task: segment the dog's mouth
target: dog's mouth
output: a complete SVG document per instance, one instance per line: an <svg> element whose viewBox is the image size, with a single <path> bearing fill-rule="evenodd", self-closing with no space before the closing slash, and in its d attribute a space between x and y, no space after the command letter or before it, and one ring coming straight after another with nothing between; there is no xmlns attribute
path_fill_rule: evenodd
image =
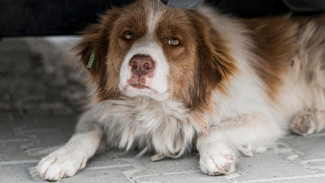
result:
<svg viewBox="0 0 325 183"><path fill-rule="evenodd" d="M140 82L129 82L131 83L127 83L134 88L139 89L152 89L150 87Z"/></svg>
<svg viewBox="0 0 325 183"><path fill-rule="evenodd" d="M149 80L143 80L139 79L135 80L130 79L122 86L120 86L121 90L121 92L125 94L126 96L133 97L140 96L145 97L149 97L159 101L166 100L169 96L168 90L162 93L153 85L154 86L150 86L154 83L148 79Z"/></svg>

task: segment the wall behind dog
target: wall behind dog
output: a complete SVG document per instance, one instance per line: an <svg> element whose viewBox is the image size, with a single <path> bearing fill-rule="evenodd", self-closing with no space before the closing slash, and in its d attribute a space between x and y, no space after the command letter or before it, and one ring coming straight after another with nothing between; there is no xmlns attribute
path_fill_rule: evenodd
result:
<svg viewBox="0 0 325 183"><path fill-rule="evenodd" d="M28 38L9 38L3 39L0 43L0 61L1 65L0 70L0 112L18 112L24 114L38 113L41 114L45 113L64 114L82 111L83 104L85 104L87 99L87 93L83 81L87 72L81 72L78 60L69 50L80 39L76 37L46 37L42 38L38 37Z"/></svg>

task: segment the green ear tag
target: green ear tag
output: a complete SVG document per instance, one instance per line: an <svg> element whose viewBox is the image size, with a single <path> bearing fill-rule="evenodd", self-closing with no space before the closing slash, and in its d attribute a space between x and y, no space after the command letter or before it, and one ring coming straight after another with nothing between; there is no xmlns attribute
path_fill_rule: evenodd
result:
<svg viewBox="0 0 325 183"><path fill-rule="evenodd" d="M91 68L94 60L95 58L95 54L94 50L93 50L89 59L87 66L87 68Z"/></svg>

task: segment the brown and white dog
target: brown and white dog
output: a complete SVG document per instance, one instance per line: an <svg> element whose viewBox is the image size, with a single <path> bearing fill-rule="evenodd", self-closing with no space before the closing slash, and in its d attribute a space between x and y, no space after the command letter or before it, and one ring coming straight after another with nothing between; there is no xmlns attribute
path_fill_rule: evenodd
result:
<svg viewBox="0 0 325 183"><path fill-rule="evenodd" d="M81 56L81 63L87 65L93 51L95 58L89 71L91 76L93 101L81 118L76 128L76 134L62 147L41 160L36 168L44 179L55 180L73 175L86 166L86 162L107 143L109 147L128 150L135 147L153 151L157 154L151 158L157 160L166 157L176 158L192 149L191 145L195 143L200 155L199 165L203 172L210 175L228 174L234 171L239 154L250 156L264 151L275 144L277 139L289 132L290 127L293 132L303 135L314 133L325 128L325 19L323 15L315 17L301 18L288 15L276 17L249 19L241 19L219 14L208 7L202 6L195 10L171 9L156 0L140 0L126 7L113 9L107 12L98 24L90 25L84 32L83 38L76 48Z"/></svg>

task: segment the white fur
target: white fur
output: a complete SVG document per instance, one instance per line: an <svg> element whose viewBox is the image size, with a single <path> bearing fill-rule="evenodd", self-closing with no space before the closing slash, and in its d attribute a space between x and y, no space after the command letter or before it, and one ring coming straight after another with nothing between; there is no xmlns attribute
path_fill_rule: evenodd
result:
<svg viewBox="0 0 325 183"><path fill-rule="evenodd" d="M119 89L123 92L128 96L132 97L137 96L149 96L156 99L161 100L165 100L169 97L168 92L167 76L169 68L167 61L161 49L157 44L155 40L149 35L146 35L140 42L135 44L128 53L125 57L121 68L120 77ZM126 82L131 76L131 69L129 65L130 58L137 54L146 54L151 56L156 63L153 78L146 78L146 85L151 89L138 89L133 87Z"/></svg>
<svg viewBox="0 0 325 183"><path fill-rule="evenodd" d="M318 29L314 23L310 23L301 28L298 41L300 49L294 59L294 66L283 77L284 84L280 89L280 94L275 102L270 99L266 92L266 87L251 65L256 56L251 50L254 46L247 34L247 30L234 18L215 13L212 9L201 7L197 11L208 18L216 30L225 39L238 68L238 72L231 78L227 86L228 96L221 94L216 90L212 93L213 113L206 111L205 116L210 128L206 134L202 133L191 113L182 103L169 99L167 79L169 68L165 55L154 38L154 31L156 24L160 17L159 5L148 1L151 5L148 22L148 31L144 37L134 45L126 55L120 71L120 78L119 89L129 97L113 100L107 100L93 105L81 118L77 127L77 132L65 146L46 157L39 163L38 170L43 177L47 179L57 180L64 175L71 176L84 166L86 162L99 148L104 133L109 146L128 150L136 146L154 151L159 155L152 159L166 156L176 158L191 148L191 144L197 139L196 145L200 155L200 166L202 171L210 175L226 174L234 171L239 153L249 156L262 152L274 145L276 141L286 133L291 120L295 114L308 108L318 109L322 111L314 115L320 121L325 119L325 88L324 84L325 76L325 47L325 27ZM129 61L135 54L149 54L157 63L154 76L148 83L152 89L136 89L128 85L127 81L131 76ZM325 122L315 125L313 131L318 131L325 128ZM311 74L311 79L305 79Z"/></svg>
<svg viewBox="0 0 325 183"><path fill-rule="evenodd" d="M59 149L42 159L38 164L36 168L39 172L40 176L47 180L57 180L64 177L69 177L74 175L78 171L85 168L87 160L94 155L100 144L100 140L103 133L99 130L95 130L93 131L87 132L74 135L69 141L69 142Z"/></svg>
<svg viewBox="0 0 325 183"><path fill-rule="evenodd" d="M183 104L171 100L167 100L163 102L159 102L149 98L135 98L135 99L108 101L107 104L113 106L108 113L106 118L101 121L105 127L105 131L108 133L107 140L111 146L129 149L133 146L136 145L140 147L150 146L151 149L161 154L183 154L191 145L193 137L199 130L193 118L188 114L188 109L184 108ZM121 140L116 141L117 138ZM175 140L178 142L174 144Z"/></svg>
<svg viewBox="0 0 325 183"><path fill-rule="evenodd" d="M208 174L217 174L224 173L222 167L229 163L231 168L227 173L234 171L234 166L238 150L244 154L250 156L272 145L284 133L276 122L277 118L270 104L270 100L266 93L265 87L260 79L251 66L250 63L254 56L249 50L253 46L244 34L247 32L234 18L217 15L209 8L203 7L198 10L210 19L212 23L220 33L228 42L231 54L237 63L238 73L230 79L227 89L230 97L225 96L216 91L213 95L213 100L217 101L214 107L214 113L207 113L207 118L213 127L209 132L207 136L199 137L197 144L198 151L208 157L200 160L200 164L202 171ZM228 160L219 154L230 154L233 160ZM222 127L225 125L229 126L226 128ZM220 16L217 18L214 16Z"/></svg>
<svg viewBox="0 0 325 183"><path fill-rule="evenodd" d="M206 158L200 159L200 165L203 172L211 175L225 173L223 167L230 163L232 168L226 173L232 172L235 161L229 161L219 154L231 154L232 159L236 159L236 152L239 151L244 154L250 156L257 152L263 152L286 133L289 123L295 114L307 108L315 108L321 111L324 107L324 87L319 84L321 79L325 79L324 74L324 62L325 50L320 45L324 39L320 39L315 42L311 43L308 36L315 35L313 25L307 25L301 36L301 48L300 53L296 58L296 70L292 69L288 74L283 76L285 83L281 88L281 93L278 99L279 103L275 104L270 100L266 93L266 88L250 64L250 60L254 60L255 55L248 50L254 46L245 34L248 30L245 30L235 19L230 17L217 15L210 8L202 7L199 11L210 19L212 23L221 34L225 37L228 42L231 54L236 59L239 72L231 80L228 87L230 97L226 97L218 92L214 93L213 100L217 102L215 108L214 113L207 116L211 125L217 125L217 129L212 128L207 135L199 137L197 147L199 151ZM297 71L297 68L310 68L309 72L315 72L315 68L319 69L315 78L315 88L313 92L310 87L310 83L305 81L306 71ZM302 62L298 59L304 59L310 57L309 54L314 55L316 51L316 58ZM306 45L305 41L314 46L311 50L310 45ZM322 34L315 37L324 37L324 28ZM312 54L303 49L309 49ZM321 66L316 64L323 64L323 71ZM316 65L310 66L311 62Z"/></svg>
<svg viewBox="0 0 325 183"><path fill-rule="evenodd" d="M148 31L144 37L140 41L133 45L131 49L125 57L121 69L120 74L120 78L119 89L125 93L126 95L131 97L138 96L148 96L161 101L167 99L169 95L168 92L168 84L167 77L169 70L169 66L161 48L157 43L155 38L154 31L156 23L160 17L161 14L160 10L154 11L154 9L150 9L147 26L148 26ZM131 78L131 68L129 65L130 60L133 56L138 54L143 54L151 56L155 63L155 67L154 74L153 78L146 78L146 86L150 87L150 89L138 89L133 87L127 83L127 80Z"/></svg>

